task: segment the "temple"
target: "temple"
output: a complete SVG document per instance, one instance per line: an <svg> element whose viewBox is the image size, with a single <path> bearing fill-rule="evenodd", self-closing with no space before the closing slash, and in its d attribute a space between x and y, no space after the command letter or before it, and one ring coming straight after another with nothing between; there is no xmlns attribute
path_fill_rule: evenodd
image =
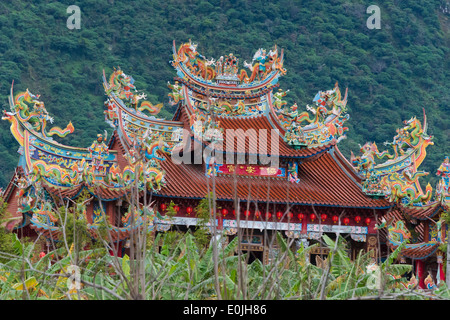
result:
<svg viewBox="0 0 450 320"><path fill-rule="evenodd" d="M172 83L168 82L170 103L177 108L171 121L156 117L164 104L151 104L135 86L133 78L118 67L108 76L103 72L103 84L107 98L105 102L105 120L114 130L109 138L106 132L99 134L90 146L78 147L63 145L53 139L53 135L63 137L75 131L70 122L65 129L47 127L53 120L40 97L27 90L16 94L11 86L9 111L4 110L2 119L10 121L11 132L18 142L20 158L14 175L2 195L7 202L7 214L4 224L7 229L29 237L44 236L50 244L61 240L61 223L54 211L65 205L86 222L93 239L101 225L107 225L118 255L127 251L131 231L145 227L149 233L194 229L200 223L195 211L201 200L213 195L216 200L208 228L218 230L229 239L236 236L239 230L252 231L244 234L240 249L267 263L276 253L277 247L269 245L278 231L297 246L320 242L321 234L335 235L338 231L350 244L350 256L355 257L361 249L372 253L374 259L385 259L389 252L403 244L400 262L414 264L414 278L423 289L444 280L442 247L447 241L447 226L444 219L449 201L449 162L447 157L437 172L440 180L434 191L430 185L423 190L418 179L428 173L417 170L426 156L426 148L434 143L428 134L425 110L423 122L415 117L405 122L382 153L375 143L367 143L347 160L339 150L338 144L348 134L347 89L342 95L338 84L318 93L307 106L289 105L284 97L289 93L280 89L279 80L286 73L283 50L277 47L257 50L250 62L240 62L233 52L215 59L200 55L195 44L190 41L177 46L174 41L172 66L177 71ZM319 246L312 254L321 254L326 249Z"/></svg>

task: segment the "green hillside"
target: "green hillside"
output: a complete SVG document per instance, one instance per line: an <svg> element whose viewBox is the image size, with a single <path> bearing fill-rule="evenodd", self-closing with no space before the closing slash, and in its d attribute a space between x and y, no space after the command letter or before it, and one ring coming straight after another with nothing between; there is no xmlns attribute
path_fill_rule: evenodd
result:
<svg viewBox="0 0 450 320"><path fill-rule="evenodd" d="M382 142L391 141L402 121L415 116L422 120L422 107L426 110L430 135L434 135L435 145L428 148L428 155L422 169L430 172L429 178L435 186L434 173L445 155L450 154L448 139L450 134L449 79L450 15L441 11L444 2L436 0L388 0L379 2L381 13L381 29L367 29L366 21L370 15L366 11L368 3L364 1L305 1L219 0L203 1L183 0L147 1L87 0L83 1L17 0L2 0L0 7L0 95L3 109L9 108L7 99L12 81L16 92L27 89L41 97L57 125L63 127L71 120L76 131L64 139L63 143L75 146L89 146L97 133L110 129L104 121L103 104L105 97L101 81L103 68L109 73L113 67L119 66L135 78L137 88L144 91L151 102L164 102L165 108L160 115L170 119L174 109L169 106L167 82L173 79L175 72L168 62L172 59L172 41L179 43L191 40L199 44L198 49L204 56L217 58L232 51L241 60L249 61L258 47L269 48L275 44L284 49L287 75L280 80L281 88L290 90L288 97L289 103L297 102L300 108L311 102L317 91L331 89L337 80L341 89L349 88L349 110L350 116L348 138L340 143L339 147L347 157L366 141L376 141L383 150ZM17 144L9 131L9 123L3 120L0 125L0 187L7 184L18 161ZM70 14L65 11L69 5L78 5L81 10L81 30L69 30L65 23Z"/></svg>

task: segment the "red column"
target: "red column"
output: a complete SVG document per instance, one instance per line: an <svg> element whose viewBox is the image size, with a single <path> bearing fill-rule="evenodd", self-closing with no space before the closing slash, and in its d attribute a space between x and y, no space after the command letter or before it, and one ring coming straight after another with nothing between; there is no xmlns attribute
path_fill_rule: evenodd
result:
<svg viewBox="0 0 450 320"><path fill-rule="evenodd" d="M87 222L91 224L93 223L93 208L94 206L92 201L88 206L87 204L86 210Z"/></svg>
<svg viewBox="0 0 450 320"><path fill-rule="evenodd" d="M439 280L436 282L440 282L445 283L445 273L443 269L443 263L439 263L438 265L439 271Z"/></svg>
<svg viewBox="0 0 450 320"><path fill-rule="evenodd" d="M419 288L423 289L425 288L424 279L425 279L424 272L424 262L421 260L416 260L416 276L419 282Z"/></svg>
<svg viewBox="0 0 450 320"><path fill-rule="evenodd" d="M223 228L223 218L219 213L218 215L218 224L217 228L218 230L222 230Z"/></svg>
<svg viewBox="0 0 450 320"><path fill-rule="evenodd" d="M113 245L117 251L117 255L118 257L122 257L122 241L119 241L113 244ZM114 250L110 249L109 252L111 256L114 256Z"/></svg>
<svg viewBox="0 0 450 320"><path fill-rule="evenodd" d="M105 213L109 222L111 225L115 225L115 216L114 212L115 210L115 206L113 202L112 201L108 201L106 205L106 211Z"/></svg>

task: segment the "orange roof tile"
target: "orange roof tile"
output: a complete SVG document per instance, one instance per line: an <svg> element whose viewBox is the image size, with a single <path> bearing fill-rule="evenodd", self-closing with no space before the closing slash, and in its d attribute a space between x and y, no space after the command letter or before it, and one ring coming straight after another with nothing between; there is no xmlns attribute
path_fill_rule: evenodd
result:
<svg viewBox="0 0 450 320"><path fill-rule="evenodd" d="M324 152L314 161L300 163L298 175L300 184L291 183L285 178L281 179L271 178L256 178L237 176L235 181L233 176L215 176L215 186L218 199L227 200L234 200L235 190L238 199L246 199L250 196L252 200L261 201L268 201L282 203L311 204L329 206L368 208L387 208L391 205L384 199L373 199L365 195L358 184L353 181L345 171L336 163L330 152ZM163 196L194 198L204 198L208 192L208 184L211 191L212 185L212 179L205 176L203 165L195 164L174 164L169 157L160 164L166 172L167 185L158 193Z"/></svg>
<svg viewBox="0 0 450 320"><path fill-rule="evenodd" d="M220 127L224 129L223 141L222 148L218 150L227 151L228 149L234 151L238 148L240 139L245 139L245 146L244 151L248 154L277 154L281 157L305 158L313 156L328 149L333 145L332 143L316 148L305 148L297 150L290 147L283 139L283 132L276 133L274 128L265 114L254 117L244 117L240 118L226 117L217 117L215 121L220 121ZM262 138L267 142L267 150L260 150L261 147L260 142ZM276 134L277 142L273 147L271 141L272 133ZM255 140L245 137L245 133L253 134ZM231 143L232 141L233 145L227 146L227 143ZM278 149L274 149L276 145Z"/></svg>

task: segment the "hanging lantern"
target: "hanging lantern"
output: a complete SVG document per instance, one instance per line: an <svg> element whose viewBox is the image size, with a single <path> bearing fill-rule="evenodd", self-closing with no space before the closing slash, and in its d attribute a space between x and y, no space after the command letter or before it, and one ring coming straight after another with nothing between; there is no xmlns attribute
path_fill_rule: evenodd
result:
<svg viewBox="0 0 450 320"><path fill-rule="evenodd" d="M236 210L235 212L234 208L232 212L235 217L236 215Z"/></svg>
<svg viewBox="0 0 450 320"><path fill-rule="evenodd" d="M222 208L222 215L225 216L228 214L228 210L224 208L223 210Z"/></svg>
<svg viewBox="0 0 450 320"><path fill-rule="evenodd" d="M371 222L371 219L370 218L366 218L365 221L365 222L368 226Z"/></svg>
<svg viewBox="0 0 450 320"><path fill-rule="evenodd" d="M251 211L248 210L244 211L244 213L245 217L249 217L250 216L250 212Z"/></svg>
<svg viewBox="0 0 450 320"><path fill-rule="evenodd" d="M284 214L280 211L279 211L276 213L277 219L281 219L283 215Z"/></svg>
<svg viewBox="0 0 450 320"><path fill-rule="evenodd" d="M327 219L327 215L325 214L321 214L321 220L324 221Z"/></svg>
<svg viewBox="0 0 450 320"><path fill-rule="evenodd" d="M343 219L344 224L347 225L348 225L350 221L351 220L347 217Z"/></svg>
<svg viewBox="0 0 450 320"><path fill-rule="evenodd" d="M267 212L265 216L266 216L266 220L270 219L272 215L271 214L270 212Z"/></svg>
<svg viewBox="0 0 450 320"><path fill-rule="evenodd" d="M180 206L176 205L173 207L174 211L178 213L180 208L178 207Z"/></svg>
<svg viewBox="0 0 450 320"><path fill-rule="evenodd" d="M164 211L166 210L167 206L165 203L162 203L160 206L161 210Z"/></svg>
<svg viewBox="0 0 450 320"><path fill-rule="evenodd" d="M186 210L187 214L190 215L192 213L193 209L192 207L187 207Z"/></svg>
<svg viewBox="0 0 450 320"><path fill-rule="evenodd" d="M339 221L339 217L336 215L335 214L332 218L333 222L336 223Z"/></svg>
<svg viewBox="0 0 450 320"><path fill-rule="evenodd" d="M298 216L297 216L300 221L302 221L304 218L305 217L303 213L299 213Z"/></svg>
<svg viewBox="0 0 450 320"><path fill-rule="evenodd" d="M355 215L355 219L354 217L356 223L359 223L361 220L361 218L358 214L356 217Z"/></svg>
<svg viewBox="0 0 450 320"><path fill-rule="evenodd" d="M255 212L255 217L258 218L261 216L261 212L258 210L256 211Z"/></svg>
<svg viewBox="0 0 450 320"><path fill-rule="evenodd" d="M313 213L311 214L310 215L310 220L313 221L314 221L316 217L314 213Z"/></svg>
<svg viewBox="0 0 450 320"><path fill-rule="evenodd" d="M288 214L289 219L292 219L293 218L293 214L294 213L290 212Z"/></svg>

